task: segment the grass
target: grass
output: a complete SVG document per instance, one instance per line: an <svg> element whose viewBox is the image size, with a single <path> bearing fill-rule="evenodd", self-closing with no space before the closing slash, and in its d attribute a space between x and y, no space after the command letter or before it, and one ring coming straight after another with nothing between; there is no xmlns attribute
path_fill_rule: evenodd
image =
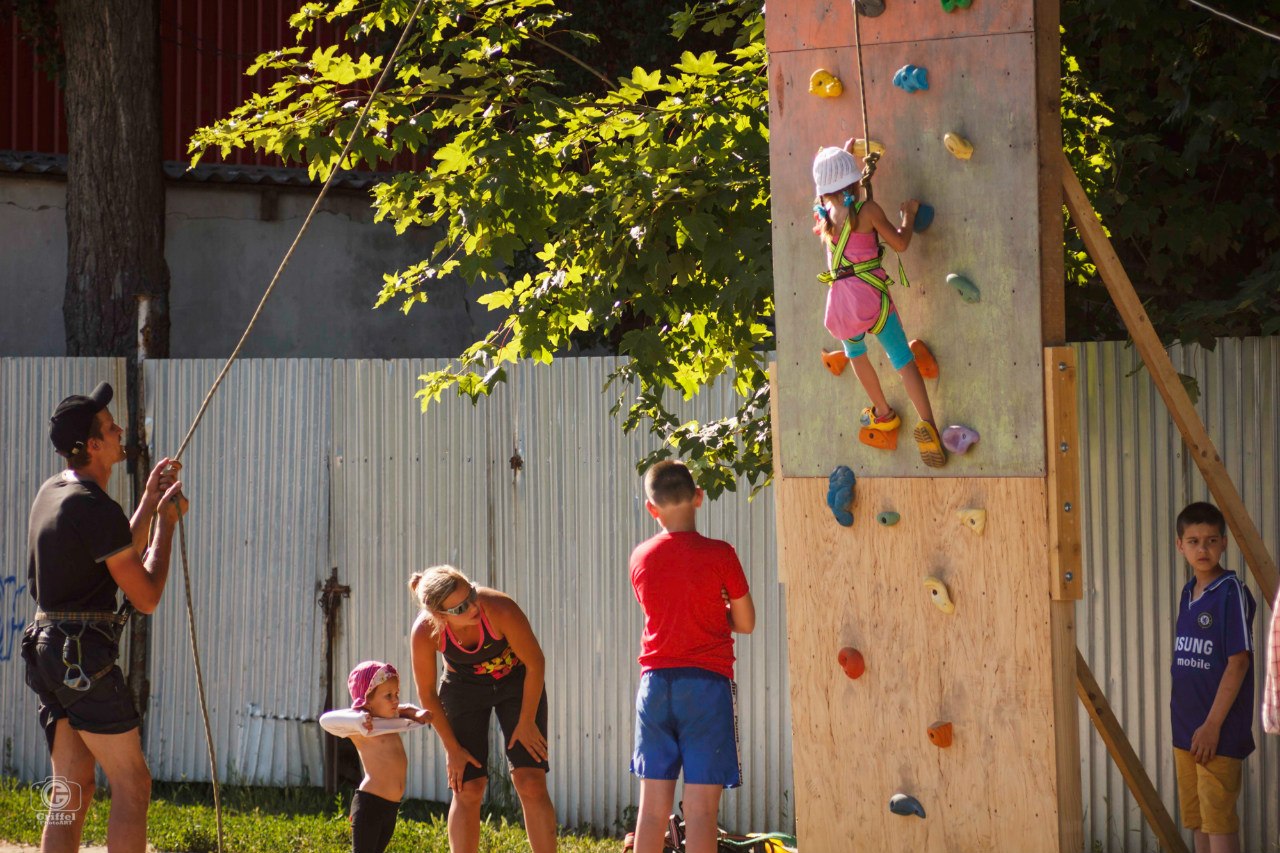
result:
<svg viewBox="0 0 1280 853"><path fill-rule="evenodd" d="M329 798L318 788L224 788L220 790L223 805L225 853L347 853L350 849L350 831L346 816L351 794L350 790ZM209 785L156 782L148 818L150 843L160 850L199 853L216 850L216 822ZM448 850L444 804L410 800L404 803L389 851L444 851ZM36 818L40 796L31 786L8 777L0 777L0 840L21 844L38 845L41 827ZM525 853L528 849L527 837L519 823L497 814L488 814L482 825L480 853ZM559 849L568 853L613 853L621 847L618 840L565 832L559 838ZM100 792L91 806L84 830L84 844L105 844L109 799Z"/></svg>

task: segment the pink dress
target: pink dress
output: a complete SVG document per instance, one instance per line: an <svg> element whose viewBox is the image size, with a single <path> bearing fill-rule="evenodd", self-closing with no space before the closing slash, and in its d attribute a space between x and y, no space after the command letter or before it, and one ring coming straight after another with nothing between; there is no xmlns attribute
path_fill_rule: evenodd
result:
<svg viewBox="0 0 1280 853"><path fill-rule="evenodd" d="M824 324L828 331L839 340L851 340L862 336L874 325L880 314L881 302L881 292L855 275L833 281L827 295ZM879 247L876 233L872 231L863 233L852 232L845 246L844 257L847 261L855 263L878 257ZM871 273L882 280L888 280L887 274L881 267ZM833 267L830 257L833 246L828 246L829 268Z"/></svg>

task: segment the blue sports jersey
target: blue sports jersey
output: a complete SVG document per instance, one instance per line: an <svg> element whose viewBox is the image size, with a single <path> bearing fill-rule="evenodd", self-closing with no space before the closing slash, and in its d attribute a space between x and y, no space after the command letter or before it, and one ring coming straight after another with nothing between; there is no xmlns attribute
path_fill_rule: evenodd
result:
<svg viewBox="0 0 1280 853"><path fill-rule="evenodd" d="M1244 651L1252 652L1252 623L1256 606L1252 595L1234 572L1227 571L1208 586L1197 600L1191 599L1196 582L1194 578L1184 586L1180 599L1172 667L1171 711L1174 747L1189 751L1193 733L1204 723L1212 706L1229 657ZM1217 754L1240 759L1247 757L1255 748L1252 730L1254 686L1252 655L1248 671L1222 726Z"/></svg>

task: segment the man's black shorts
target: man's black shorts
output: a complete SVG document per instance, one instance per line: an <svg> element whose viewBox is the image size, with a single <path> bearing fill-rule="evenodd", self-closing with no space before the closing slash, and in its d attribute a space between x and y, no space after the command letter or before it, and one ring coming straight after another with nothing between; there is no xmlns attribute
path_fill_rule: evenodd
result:
<svg viewBox="0 0 1280 853"><path fill-rule="evenodd" d="M52 754L57 720L67 718L74 729L97 734L120 734L140 726L141 719L121 670L115 663L119 645L92 627L84 632L80 645L82 659L79 665L87 676L107 670L87 691L75 691L64 684L68 669L63 660L63 648L66 635L56 626L42 627L28 626L23 636L21 650L26 666L26 682L37 695L39 718Z"/></svg>
<svg viewBox="0 0 1280 853"><path fill-rule="evenodd" d="M523 696L525 669L521 667L504 678L485 683L445 679L440 686L439 694L446 718L461 746L480 762L480 767L468 764L464 770L463 781L486 777L488 765L490 711L495 713L502 731L504 743L508 742L519 720ZM545 760L537 762L522 744L518 742L506 751L510 768L538 768L549 772L549 763ZM534 719L539 730L546 736L548 711L546 692L544 688Z"/></svg>

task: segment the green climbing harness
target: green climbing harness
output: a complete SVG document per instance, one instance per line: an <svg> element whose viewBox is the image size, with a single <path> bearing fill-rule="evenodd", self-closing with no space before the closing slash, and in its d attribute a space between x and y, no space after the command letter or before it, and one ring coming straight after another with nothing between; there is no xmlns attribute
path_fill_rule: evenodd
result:
<svg viewBox="0 0 1280 853"><path fill-rule="evenodd" d="M858 213L866 200L857 202L852 211L851 216L846 219L831 254L831 271L817 274L818 280L829 287L837 280L856 277L875 288L880 293L880 309L876 320L868 330L872 334L878 335L883 329L892 310L889 288L894 283L892 279L883 279L873 274L875 270L881 269L884 249L877 239L878 253L874 258L857 262L852 261L844 256L845 247L852 233L851 221ZM899 256L899 277L903 287L910 287Z"/></svg>

